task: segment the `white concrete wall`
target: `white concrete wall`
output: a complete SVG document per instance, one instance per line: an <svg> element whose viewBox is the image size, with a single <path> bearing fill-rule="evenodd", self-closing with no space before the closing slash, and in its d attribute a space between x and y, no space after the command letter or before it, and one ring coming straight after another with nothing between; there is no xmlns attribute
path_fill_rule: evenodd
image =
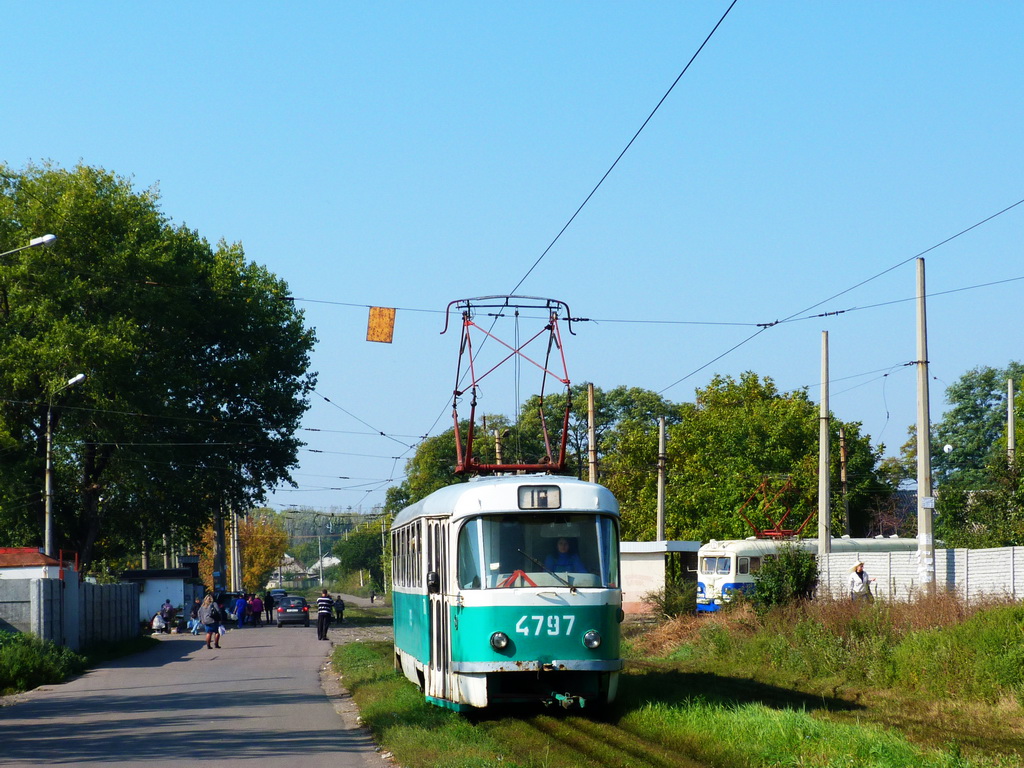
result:
<svg viewBox="0 0 1024 768"><path fill-rule="evenodd" d="M666 554L662 552L627 553L623 551L620 563L622 582L622 591L623 609L626 613L641 614L650 612L651 606L642 600L649 593L664 589L665 585L665 568Z"/></svg>
<svg viewBox="0 0 1024 768"><path fill-rule="evenodd" d="M936 588L940 590L956 590L969 599L989 595L1005 595L1015 599L1024 599L1024 547L971 550L965 549L935 549L935 566ZM820 561L822 575L821 582L834 596L845 596L848 592L849 569L857 560L863 560L868 575L878 580L871 586L878 597L905 600L920 590L917 552L893 552L889 553L833 553Z"/></svg>

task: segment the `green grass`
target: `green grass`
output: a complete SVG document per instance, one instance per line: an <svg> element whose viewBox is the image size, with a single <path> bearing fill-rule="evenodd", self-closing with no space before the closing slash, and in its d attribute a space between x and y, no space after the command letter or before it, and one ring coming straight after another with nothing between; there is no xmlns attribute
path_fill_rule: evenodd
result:
<svg viewBox="0 0 1024 768"><path fill-rule="evenodd" d="M336 648L335 664L377 740L406 768L513 766L520 768L572 768L691 764L728 768L803 766L810 768L1007 768L1024 765L1024 712L1020 700L1024 670L1024 608L1018 605L965 606L948 597L919 604L855 606L843 602L779 609L760 617L745 609L712 617L685 617L663 624L638 628L626 638L627 668L621 679L619 701L601 723L583 717L526 710L460 715L425 704L421 692L392 669L392 649L389 643L352 644Z"/></svg>
<svg viewBox="0 0 1024 768"><path fill-rule="evenodd" d="M419 690L392 668L391 660L393 651L391 643L351 643L335 648L334 667L341 673L341 682L349 691L358 705L363 723L368 726L380 744L393 753L398 764L412 768L419 766L434 766L448 768L490 768L498 764L515 768L521 764L507 761L505 751L485 733L474 727L472 723L458 714L427 704Z"/></svg>

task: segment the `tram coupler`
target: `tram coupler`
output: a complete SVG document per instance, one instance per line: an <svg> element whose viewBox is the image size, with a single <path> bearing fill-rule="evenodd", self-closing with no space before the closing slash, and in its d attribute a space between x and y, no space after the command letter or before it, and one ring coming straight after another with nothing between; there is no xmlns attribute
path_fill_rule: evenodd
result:
<svg viewBox="0 0 1024 768"><path fill-rule="evenodd" d="M581 709L585 706L585 699L580 696L567 693L563 694L552 692L549 699L544 701L544 705L558 704L565 709L569 709L578 704Z"/></svg>

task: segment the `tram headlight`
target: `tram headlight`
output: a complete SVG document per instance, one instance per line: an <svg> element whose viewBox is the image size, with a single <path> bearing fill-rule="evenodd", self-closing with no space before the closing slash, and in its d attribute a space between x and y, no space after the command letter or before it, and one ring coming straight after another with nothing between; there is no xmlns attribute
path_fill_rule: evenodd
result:
<svg viewBox="0 0 1024 768"><path fill-rule="evenodd" d="M600 633L594 630L592 630L585 633L583 637L583 643L587 648L592 650L597 648L601 645L602 639Z"/></svg>
<svg viewBox="0 0 1024 768"><path fill-rule="evenodd" d="M500 651L506 648L509 644L509 638L504 632L494 632L490 638L490 643L493 649Z"/></svg>

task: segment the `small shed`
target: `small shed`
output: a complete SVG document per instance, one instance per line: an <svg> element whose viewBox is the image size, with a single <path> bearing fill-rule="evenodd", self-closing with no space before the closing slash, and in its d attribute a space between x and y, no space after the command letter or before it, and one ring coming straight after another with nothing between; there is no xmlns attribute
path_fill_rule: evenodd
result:
<svg viewBox="0 0 1024 768"><path fill-rule="evenodd" d="M191 606L194 598L193 584L188 583L192 578L192 570L187 568L167 569L127 570L121 574L122 581L139 584L139 622L149 622L168 598L180 616L183 609ZM202 587L198 593L202 596Z"/></svg>
<svg viewBox="0 0 1024 768"><path fill-rule="evenodd" d="M628 614L647 614L653 609L644 599L647 595L664 589L669 578L681 580L696 580L697 553L702 542L692 541L654 541L650 542L620 542L623 611Z"/></svg>

